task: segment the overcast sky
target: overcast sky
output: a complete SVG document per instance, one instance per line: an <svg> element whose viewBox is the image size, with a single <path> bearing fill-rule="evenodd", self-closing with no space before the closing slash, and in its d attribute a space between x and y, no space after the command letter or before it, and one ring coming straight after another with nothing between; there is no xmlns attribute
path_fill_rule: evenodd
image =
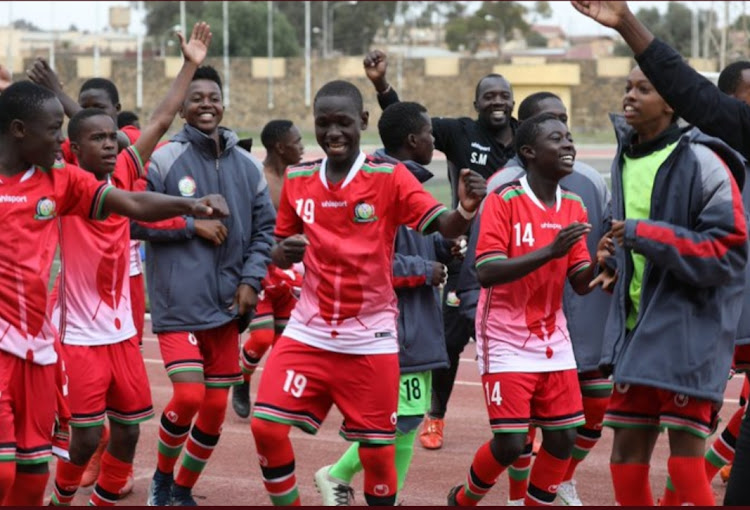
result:
<svg viewBox="0 0 750 510"><path fill-rule="evenodd" d="M94 31L107 25L109 5L129 5L126 1L5 1L0 3L0 25L8 25L10 19L27 19L46 31L53 28L66 29L73 24L82 30ZM542 22L546 24L559 24L567 33L575 35L612 33L611 30L600 26L595 22L580 14L566 1L550 1L554 13L553 18ZM692 8L709 8L713 4L721 21L723 14L723 2L700 1L686 3ZM663 11L668 3L663 1L633 2L629 3L634 11L641 7L657 6ZM146 34L138 15L133 15L130 32ZM745 2L730 2L730 19L742 13L742 7ZM521 2L532 8L535 2L529 1Z"/></svg>

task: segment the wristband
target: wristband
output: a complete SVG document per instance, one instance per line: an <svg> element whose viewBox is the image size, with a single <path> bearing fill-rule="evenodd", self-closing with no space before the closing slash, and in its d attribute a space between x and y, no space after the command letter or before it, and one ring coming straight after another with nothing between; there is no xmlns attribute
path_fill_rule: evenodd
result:
<svg viewBox="0 0 750 510"><path fill-rule="evenodd" d="M461 203L459 203L457 209L456 209L463 218L468 221L468 220L472 220L476 215L477 211L475 210L470 212L465 210Z"/></svg>
<svg viewBox="0 0 750 510"><path fill-rule="evenodd" d="M392 90L392 86L389 84L387 88L381 92L378 93L378 95L382 96L388 93Z"/></svg>

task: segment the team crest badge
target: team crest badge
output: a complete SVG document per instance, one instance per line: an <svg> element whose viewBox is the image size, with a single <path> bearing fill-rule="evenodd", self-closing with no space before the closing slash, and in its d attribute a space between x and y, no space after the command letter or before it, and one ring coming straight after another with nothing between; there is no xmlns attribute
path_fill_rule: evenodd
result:
<svg viewBox="0 0 750 510"><path fill-rule="evenodd" d="M50 198L46 197L42 197L36 204L36 213L34 218L38 220L50 220L56 217L56 204L54 200Z"/></svg>
<svg viewBox="0 0 750 510"><path fill-rule="evenodd" d="M183 197L191 197L195 195L197 186L195 182L192 177L186 176L181 179L178 183L178 189L180 193Z"/></svg>
<svg viewBox="0 0 750 510"><path fill-rule="evenodd" d="M683 408L688 405L689 401L689 397L687 395L683 394L676 394L674 397L674 402L675 406L679 408Z"/></svg>
<svg viewBox="0 0 750 510"><path fill-rule="evenodd" d="M373 205L365 202L359 202L354 209L354 223L367 223L376 221L378 219L375 213L375 209Z"/></svg>
<svg viewBox="0 0 750 510"><path fill-rule="evenodd" d="M630 387L630 384L626 384L618 383L616 384L615 385L615 389L617 392L622 394L627 393Z"/></svg>

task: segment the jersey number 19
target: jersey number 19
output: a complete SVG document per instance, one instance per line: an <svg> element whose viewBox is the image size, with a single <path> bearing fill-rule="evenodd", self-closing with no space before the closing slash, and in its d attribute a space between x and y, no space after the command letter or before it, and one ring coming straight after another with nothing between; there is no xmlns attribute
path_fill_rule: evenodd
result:
<svg viewBox="0 0 750 510"><path fill-rule="evenodd" d="M311 199L297 199L296 202L296 212L299 217L306 223L310 224L314 223L314 201Z"/></svg>

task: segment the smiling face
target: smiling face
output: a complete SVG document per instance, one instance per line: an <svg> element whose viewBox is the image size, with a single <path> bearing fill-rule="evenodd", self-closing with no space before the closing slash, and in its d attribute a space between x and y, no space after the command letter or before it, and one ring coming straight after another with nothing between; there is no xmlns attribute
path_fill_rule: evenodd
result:
<svg viewBox="0 0 750 510"><path fill-rule="evenodd" d="M509 126L512 112L514 107L513 93L508 81L501 77L497 76L490 76L482 79L478 86L474 106L477 113L479 122L492 131L499 131Z"/></svg>
<svg viewBox="0 0 750 510"><path fill-rule="evenodd" d="M360 152L360 143L361 131L366 128L369 116L367 112L361 111L356 107L354 100L342 95L337 96L322 96L317 98L314 105L315 129L316 140L327 156L332 169L341 172L348 171Z"/></svg>
<svg viewBox="0 0 750 510"><path fill-rule="evenodd" d="M630 73L627 79L623 101L623 110L626 122L635 129L641 142L652 139L663 131L671 124L674 111L663 99L643 73L640 68L636 67Z"/></svg>
<svg viewBox="0 0 750 510"><path fill-rule="evenodd" d="M102 179L114 171L117 159L117 129L112 119L104 115L96 115L82 121L78 140L71 141L71 148L78 159L80 167L94 174L97 178Z"/></svg>
<svg viewBox="0 0 750 510"><path fill-rule="evenodd" d="M558 120L547 120L538 125L538 131L533 143L522 147L529 172L535 172L539 175L548 179L558 180L573 172L573 167L576 155L576 151L572 137L566 125Z"/></svg>
<svg viewBox="0 0 750 510"><path fill-rule="evenodd" d="M199 79L191 82L185 100L182 105L180 114L190 126L194 127L207 135L211 135L215 134L222 120L224 111L221 89L217 83L211 80Z"/></svg>
<svg viewBox="0 0 750 510"><path fill-rule="evenodd" d="M64 121L64 112L60 101L55 98L51 98L45 101L37 113L24 121L15 121L11 126L12 131L16 137L20 139L19 152L23 161L31 165L37 165L43 168L48 169L52 167L61 149L61 145L64 140L61 129Z"/></svg>

